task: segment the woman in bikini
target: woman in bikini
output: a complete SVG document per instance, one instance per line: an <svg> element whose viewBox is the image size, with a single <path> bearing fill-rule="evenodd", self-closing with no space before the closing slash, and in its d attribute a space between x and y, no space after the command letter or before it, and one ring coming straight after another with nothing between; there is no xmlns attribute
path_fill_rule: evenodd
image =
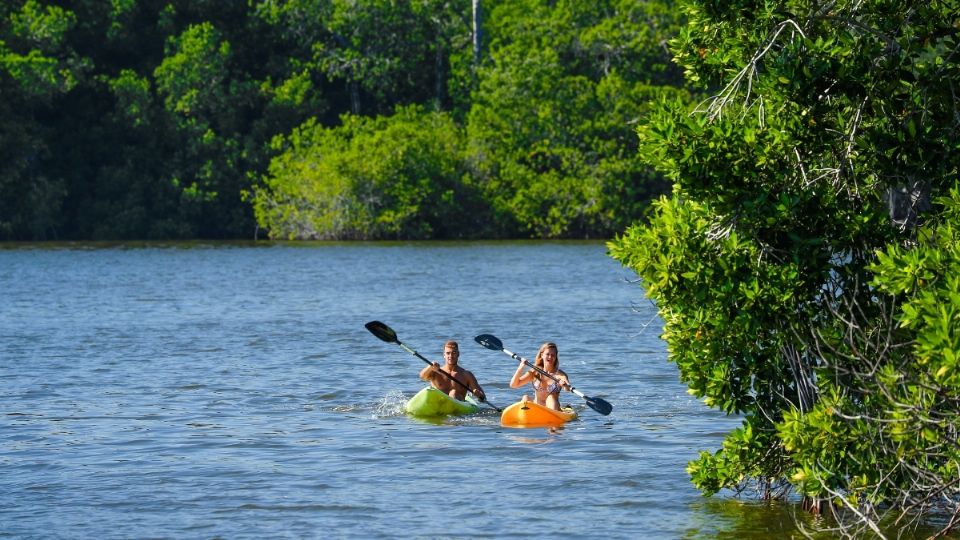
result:
<svg viewBox="0 0 960 540"><path fill-rule="evenodd" d="M534 365L560 381L559 383L547 377L532 369L522 373L525 364L521 362L510 381L510 388L518 388L531 382L534 389L534 402L556 410L562 409L559 399L560 390L564 388L569 388L569 380L567 374L559 369L559 362L557 345L548 341L541 346L536 356ZM529 400L525 394L523 400Z"/></svg>

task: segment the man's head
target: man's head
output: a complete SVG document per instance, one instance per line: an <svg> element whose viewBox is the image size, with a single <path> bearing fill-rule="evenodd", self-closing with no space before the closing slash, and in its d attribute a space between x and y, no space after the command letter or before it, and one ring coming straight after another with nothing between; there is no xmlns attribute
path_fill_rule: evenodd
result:
<svg viewBox="0 0 960 540"><path fill-rule="evenodd" d="M459 348L457 342L452 340L446 342L444 346L444 356L445 362L449 365L456 365L458 361L459 355Z"/></svg>

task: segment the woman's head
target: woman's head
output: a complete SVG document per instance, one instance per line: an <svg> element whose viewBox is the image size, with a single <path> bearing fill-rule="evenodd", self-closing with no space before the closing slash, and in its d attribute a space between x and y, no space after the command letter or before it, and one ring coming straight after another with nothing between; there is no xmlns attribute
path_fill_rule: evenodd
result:
<svg viewBox="0 0 960 540"><path fill-rule="evenodd" d="M552 342L546 342L539 349L535 359L535 366L548 372L553 372L559 370L559 362L557 345Z"/></svg>

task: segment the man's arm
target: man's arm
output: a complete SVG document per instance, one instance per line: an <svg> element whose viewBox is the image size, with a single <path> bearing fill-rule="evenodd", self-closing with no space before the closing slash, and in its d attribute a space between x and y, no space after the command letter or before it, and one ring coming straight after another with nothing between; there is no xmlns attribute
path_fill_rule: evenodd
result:
<svg viewBox="0 0 960 540"><path fill-rule="evenodd" d="M485 394L482 388L479 384L475 376L470 371L469 376L469 380L470 384L468 385L471 390L478 397L483 401L486 399Z"/></svg>
<svg viewBox="0 0 960 540"><path fill-rule="evenodd" d="M419 376L422 380L429 382L435 386L436 386L434 380L439 374L438 372L439 368L439 364L435 362L431 365L429 365L422 369Z"/></svg>

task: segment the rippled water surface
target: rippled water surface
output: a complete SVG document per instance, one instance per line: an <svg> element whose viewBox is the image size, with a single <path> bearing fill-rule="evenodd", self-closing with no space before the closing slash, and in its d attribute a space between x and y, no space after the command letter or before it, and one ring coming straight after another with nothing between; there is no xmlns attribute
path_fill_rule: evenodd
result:
<svg viewBox="0 0 960 540"><path fill-rule="evenodd" d="M760 538L792 531L792 519L781 510L720 498L705 499L690 485L684 466L702 449L713 451L736 421L711 411L685 393L659 339L660 323L630 272L606 256L602 243L432 243L104 248L19 248L0 251L0 536L57 538L200 538L325 537L522 538L571 536L597 538ZM613 403L613 414L602 417L569 392L563 397L578 408L581 417L560 430L502 428L494 411L433 424L402 415L402 403L420 388L421 360L367 333L364 323L374 318L389 324L403 343L438 361L445 339L461 341L461 364L474 371L494 405L505 407L523 394L506 386L517 364L507 356L480 347L471 339L482 332L497 335L507 348L531 359L542 341L557 341L561 363L579 390Z"/></svg>

